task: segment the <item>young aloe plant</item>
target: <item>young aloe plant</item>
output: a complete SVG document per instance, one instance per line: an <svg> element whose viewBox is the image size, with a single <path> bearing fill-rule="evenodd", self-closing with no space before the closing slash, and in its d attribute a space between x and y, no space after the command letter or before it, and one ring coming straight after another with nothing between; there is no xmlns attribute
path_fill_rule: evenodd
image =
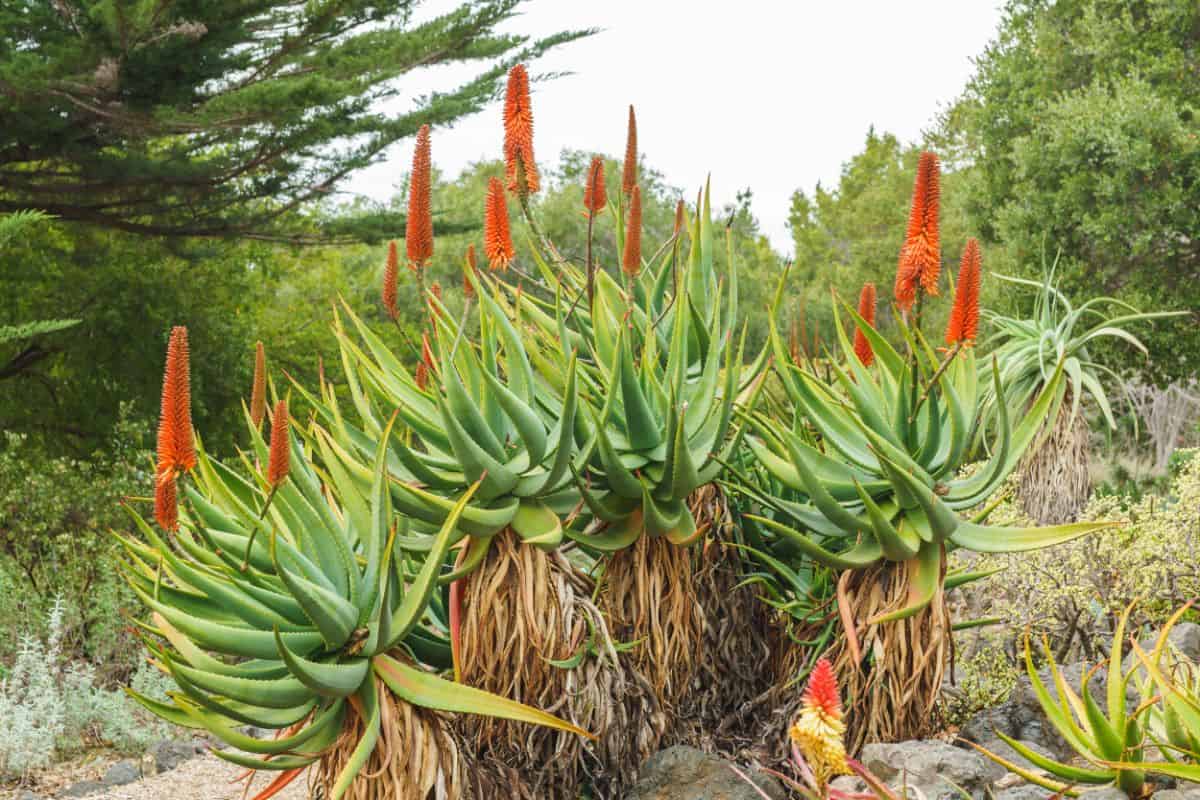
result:
<svg viewBox="0 0 1200 800"><path fill-rule="evenodd" d="M219 757L256 770L282 771L265 796L329 754L352 731L360 732L327 788L332 799L346 796L362 768L377 754L385 702L424 709L496 716L583 733L578 728L534 708L437 677L436 670L448 665L446 641L427 626L427 612L460 519L481 484L474 485L457 500L419 558L399 551L394 542L410 522L394 514L389 488L386 443L375 449L366 493L340 469L321 474L297 442L288 438L285 404L276 410L270 451L251 422L255 453L244 457L239 469L199 452L175 532L170 541L131 509L142 538L118 536L126 554L120 568L135 592L153 612L152 622L141 626L152 658L179 686L166 704L132 692L144 707L174 724L207 731L237 750L215 751ZM260 740L238 732L246 724L282 732L276 739Z"/></svg>
<svg viewBox="0 0 1200 800"><path fill-rule="evenodd" d="M1146 713L1156 701L1143 691L1140 705L1131 713L1127 707L1127 693L1138 666L1125 670L1122 663L1122 644L1131 607L1122 612L1115 629L1107 669L1104 708L1092 694L1089 685L1099 666L1086 673L1077 693L1063 678L1046 642L1042 645L1057 696L1053 696L1035 668L1028 632L1025 638L1025 661L1027 673L1038 701L1051 724L1088 766L1080 767L1053 760L996 730L996 735L1037 768L1045 771L1065 782L1051 780L997 755L978 745L971 745L993 760L1029 781L1049 789L1077 795L1071 786L1112 784L1136 799L1147 794L1146 774L1151 765L1144 762L1144 747L1146 740Z"/></svg>

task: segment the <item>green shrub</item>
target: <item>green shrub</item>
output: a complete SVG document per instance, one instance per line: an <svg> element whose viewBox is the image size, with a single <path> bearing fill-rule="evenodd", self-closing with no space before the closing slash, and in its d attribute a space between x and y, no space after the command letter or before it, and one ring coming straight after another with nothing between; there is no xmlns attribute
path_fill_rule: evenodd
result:
<svg viewBox="0 0 1200 800"><path fill-rule="evenodd" d="M170 734L169 726L148 714L119 690L98 686L95 669L91 665L70 660L64 644L66 605L57 599L48 613L44 638L25 632L20 636L15 664L0 685L0 756L0 775L24 775L31 770L49 765L52 761L91 746L107 746L123 753L138 753ZM132 687L144 695L164 700L169 680L144 661L133 674Z"/></svg>
<svg viewBox="0 0 1200 800"><path fill-rule="evenodd" d="M1094 495L1081 519L1124 519L1122 527L1060 545L1038 557L996 555L972 560L972 569L1002 568L1002 572L967 589L971 616L994 616L1011 622L1004 629L990 629L981 636L1004 638L1004 646L1015 664L1020 636L1027 624L1036 635L1047 634L1056 658L1064 662L1080 657L1092 660L1105 656L1116 619L1122 609L1141 597L1130 628L1161 626L1174 609L1200 592L1200 462L1193 451L1180 451L1174 458L1174 478L1164 494L1143 494L1139 499L1113 495ZM1021 516L1011 497L993 512L991 522L1019 524Z"/></svg>
<svg viewBox="0 0 1200 800"><path fill-rule="evenodd" d="M97 666L101 679L124 679L132 670L138 649L135 639L125 628L122 612L141 608L112 568L115 546L108 530L129 528L129 516L119 507L123 497L140 492L149 484L150 463L140 449L142 434L123 421L114 431L112 443L88 460L48 456L29 446L25 437L11 433L0 441L0 664L9 663L16 657L20 631L37 629L60 597L64 614L63 651L71 657L86 659Z"/></svg>

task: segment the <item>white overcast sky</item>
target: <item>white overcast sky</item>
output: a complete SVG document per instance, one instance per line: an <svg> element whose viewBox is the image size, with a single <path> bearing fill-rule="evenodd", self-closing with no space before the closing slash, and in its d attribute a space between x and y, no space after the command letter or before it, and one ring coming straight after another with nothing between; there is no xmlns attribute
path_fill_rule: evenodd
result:
<svg viewBox="0 0 1200 800"><path fill-rule="evenodd" d="M639 125L639 146L647 163L689 194L712 172L714 202L730 201L741 187L754 190L753 210L777 250L789 255L792 245L786 224L790 195L796 189L835 184L842 164L860 150L869 126L914 142L940 109L959 94L972 72L971 61L993 37L1000 18L996 0L734 0L730 2L656 0L531 0L507 28L534 37L569 28L598 27L597 35L555 49L530 67L532 72L568 71L574 74L534 85L535 151L546 167L556 163L561 150L571 148L617 156L623 152L627 105L635 104ZM500 156L500 108L499 103L449 129L434 131L433 158L439 169L453 177L470 162ZM395 192L411 162L412 142L395 145L384 162L354 176L345 189L382 200ZM429 81L419 91L446 90L470 76L472 68L452 66L417 73ZM432 0L420 7L419 18L455 7L455 0Z"/></svg>

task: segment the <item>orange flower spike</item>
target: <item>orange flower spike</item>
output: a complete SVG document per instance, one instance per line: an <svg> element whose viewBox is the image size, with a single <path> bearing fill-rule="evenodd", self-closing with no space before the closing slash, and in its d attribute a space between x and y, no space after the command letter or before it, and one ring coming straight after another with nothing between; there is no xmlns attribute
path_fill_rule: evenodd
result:
<svg viewBox="0 0 1200 800"><path fill-rule="evenodd" d="M680 235L685 223L685 205L682 197L677 203L675 215L673 234L677 237Z"/></svg>
<svg viewBox="0 0 1200 800"><path fill-rule="evenodd" d="M275 406L271 421L271 431L267 479L272 488L276 487L286 479L290 470L290 440L289 435L290 419L286 400L280 400Z"/></svg>
<svg viewBox="0 0 1200 800"><path fill-rule="evenodd" d="M533 152L533 118L530 98L528 72L523 64L517 64L509 71L504 112L504 151L508 189L519 194L536 194L540 187L540 179ZM518 174L523 172L524 184L519 186Z"/></svg>
<svg viewBox="0 0 1200 800"><path fill-rule="evenodd" d="M394 322L399 316L397 297L398 285L398 250L395 240L389 242L387 258L385 268L381 295L383 304L388 315Z"/></svg>
<svg viewBox="0 0 1200 800"><path fill-rule="evenodd" d="M414 272L421 270L434 253L433 230L431 212L431 150L429 125L423 125L418 132L409 189L409 202L405 236L406 250L409 266Z"/></svg>
<svg viewBox="0 0 1200 800"><path fill-rule="evenodd" d="M511 238L507 206L503 186L498 178L490 178L485 213L484 231L485 253L492 271L507 271L509 265L515 256L515 251Z"/></svg>
<svg viewBox="0 0 1200 800"><path fill-rule="evenodd" d="M178 512L177 489L175 478L168 474L161 474L155 484L154 512L156 521L164 530L173 532L178 530Z"/></svg>
<svg viewBox="0 0 1200 800"><path fill-rule="evenodd" d="M860 293L858 313L871 327L875 328L876 304L876 288L874 283L868 282L863 285ZM856 327L853 348L856 355L864 366L870 366L874 361L874 355L870 344L862 330Z"/></svg>
<svg viewBox="0 0 1200 800"><path fill-rule="evenodd" d="M960 343L972 344L977 336L979 319L979 298L981 278L982 256L978 241L974 238L968 238L961 259L953 306L945 337L946 343L952 345Z"/></svg>
<svg viewBox="0 0 1200 800"><path fill-rule="evenodd" d="M418 390L423 392L427 389L429 381L429 372L426 364L422 361L417 364L414 378Z"/></svg>
<svg viewBox="0 0 1200 800"><path fill-rule="evenodd" d="M641 269L641 245L642 213L640 187L634 185L631 196L628 222L625 233L623 260L623 271L631 277L636 277Z"/></svg>
<svg viewBox="0 0 1200 800"><path fill-rule="evenodd" d="M255 347L255 359L250 407L251 420L256 429L260 429L265 416L266 400L266 376L265 351L262 341L257 341Z"/></svg>
<svg viewBox="0 0 1200 800"><path fill-rule="evenodd" d="M901 251L895 285L895 294L898 306L903 310L911 309L915 301L918 287L928 295L938 295L938 279L940 272L939 207L940 190L939 163L936 155L927 151L920 155L914 187L908 227L904 244Z"/></svg>
<svg viewBox="0 0 1200 800"><path fill-rule="evenodd" d="M629 108L627 139L622 172L622 193L627 197L631 194L637 182L637 162L638 158L637 145L637 128L634 108L631 104Z"/></svg>
<svg viewBox="0 0 1200 800"><path fill-rule="evenodd" d="M606 190L603 158L599 156L594 156L589 167L584 196L584 207L590 216L596 216L606 205Z"/></svg>
<svg viewBox="0 0 1200 800"><path fill-rule="evenodd" d="M161 411L157 439L158 470L160 477L168 474L173 478L178 472L193 469L196 464L196 456L190 410L190 387L187 327L175 326L171 332L168 345L161 402Z"/></svg>

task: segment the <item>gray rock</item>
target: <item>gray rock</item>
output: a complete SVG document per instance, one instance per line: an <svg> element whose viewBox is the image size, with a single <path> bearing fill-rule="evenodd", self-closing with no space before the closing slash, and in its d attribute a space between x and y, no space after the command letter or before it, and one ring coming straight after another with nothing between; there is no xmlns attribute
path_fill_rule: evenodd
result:
<svg viewBox="0 0 1200 800"><path fill-rule="evenodd" d="M901 789L905 785L911 789L918 789L930 800L942 797L959 797L957 786L975 796L981 796L997 780L1005 775L1006 770L977 752L955 747L946 742L930 740L883 744L868 744L863 749L860 761L870 772L894 788Z"/></svg>
<svg viewBox="0 0 1200 800"><path fill-rule="evenodd" d="M106 788L104 784L96 781L87 780L76 783L58 794L57 797L62 798L82 797L102 791Z"/></svg>
<svg viewBox="0 0 1200 800"><path fill-rule="evenodd" d="M30 790L24 789L18 792L15 797L15 800L44 800L41 796L34 793Z"/></svg>
<svg viewBox="0 0 1200 800"><path fill-rule="evenodd" d="M108 769L102 779L102 783L106 786L116 786L131 783L140 779L141 775L141 771L139 765L131 761L122 761L114 764Z"/></svg>
<svg viewBox="0 0 1200 800"><path fill-rule="evenodd" d="M1004 789L994 795L995 800L1046 800L1054 794L1054 793L1042 787L1032 784L1024 784Z"/></svg>
<svg viewBox="0 0 1200 800"><path fill-rule="evenodd" d="M1128 800L1128 795L1123 791L1113 786L1105 786L1099 788L1093 789L1083 792L1079 795L1079 800Z"/></svg>
<svg viewBox="0 0 1200 800"><path fill-rule="evenodd" d="M639 779L624 800L761 800L761 794L730 769L731 763L694 748L685 746L673 746L650 757L642 766ZM756 771L743 769L744 773L763 791L774 800L784 800L786 795L776 779Z"/></svg>
<svg viewBox="0 0 1200 800"><path fill-rule="evenodd" d="M192 741L163 740L151 748L156 774L174 769L184 762L197 754L197 747Z"/></svg>
<svg viewBox="0 0 1200 800"><path fill-rule="evenodd" d="M1169 788L1156 791L1153 795L1154 800L1200 800L1200 788L1196 784L1186 783L1182 789L1178 788ZM1157 783L1157 776L1155 776L1156 781Z"/></svg>
<svg viewBox="0 0 1200 800"><path fill-rule="evenodd" d="M868 788L866 782L855 776L840 776L829 782L831 787L840 791L853 794L859 794L867 792Z"/></svg>

